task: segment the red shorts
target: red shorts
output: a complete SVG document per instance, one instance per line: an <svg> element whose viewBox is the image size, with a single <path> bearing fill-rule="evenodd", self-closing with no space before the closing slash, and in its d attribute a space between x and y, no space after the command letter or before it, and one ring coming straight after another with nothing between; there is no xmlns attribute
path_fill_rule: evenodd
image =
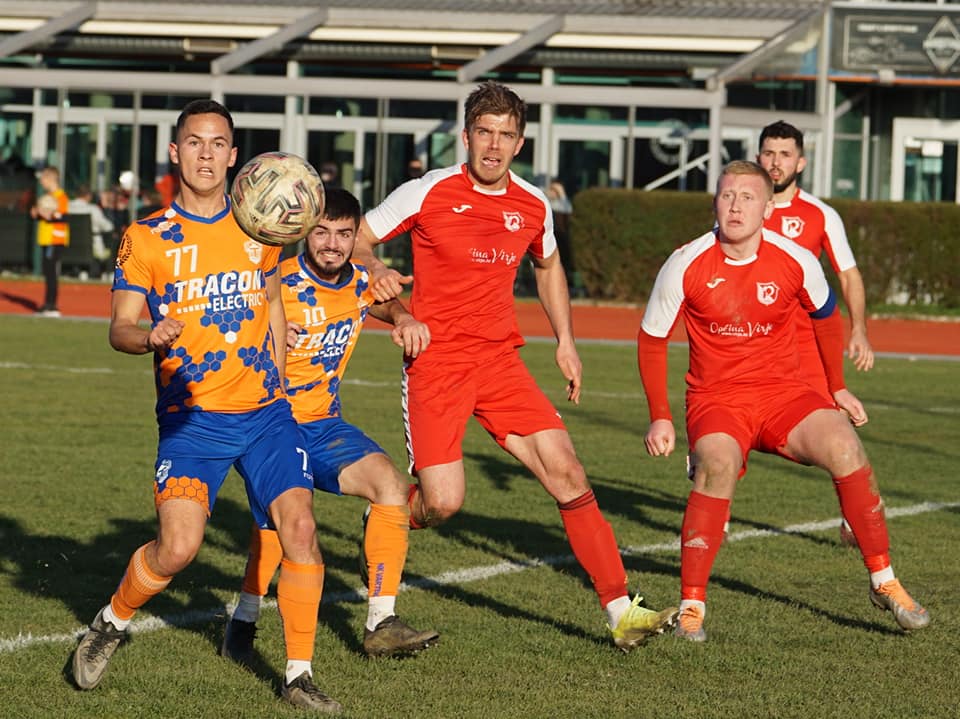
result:
<svg viewBox="0 0 960 719"><path fill-rule="evenodd" d="M459 363L425 363L417 360L405 367L403 386L404 419L411 473L426 467L462 460L462 443L468 419L473 415L489 434L502 446L509 434L524 436L548 429L566 429L555 407L539 388L515 348L489 357L475 364Z"/></svg>
<svg viewBox="0 0 960 719"><path fill-rule="evenodd" d="M836 409L835 405L801 381L791 381L769 386L732 388L723 392L687 393L686 421L689 447L692 454L697 441L707 434L722 433L733 437L740 446L743 463L741 475L745 472L748 454L752 450L785 456L782 451L791 430L808 415L819 409Z"/></svg>

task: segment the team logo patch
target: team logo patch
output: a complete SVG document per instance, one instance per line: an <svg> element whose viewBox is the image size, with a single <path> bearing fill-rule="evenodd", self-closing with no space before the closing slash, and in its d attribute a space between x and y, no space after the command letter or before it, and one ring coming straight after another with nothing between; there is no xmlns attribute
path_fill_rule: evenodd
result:
<svg viewBox="0 0 960 719"><path fill-rule="evenodd" d="M168 479L170 471L172 467L172 461L168 459L164 459L157 468L156 473L156 484L163 484Z"/></svg>
<svg viewBox="0 0 960 719"><path fill-rule="evenodd" d="M774 282L757 282L757 298L760 303L764 305L771 305L777 301L779 294L779 288Z"/></svg>
<svg viewBox="0 0 960 719"><path fill-rule="evenodd" d="M252 264L260 264L262 257L263 245L260 243L252 239L247 239L244 243L244 249L249 259Z"/></svg>
<svg viewBox="0 0 960 719"><path fill-rule="evenodd" d="M117 252L116 263L116 267L121 268L131 255L133 248L133 238L128 234L124 234Z"/></svg>
<svg viewBox="0 0 960 719"><path fill-rule="evenodd" d="M781 234L790 239L795 239L800 236L803 232L805 224L801 217L785 217L787 216L781 218Z"/></svg>
<svg viewBox="0 0 960 719"><path fill-rule="evenodd" d="M516 232L524 227L524 223L523 216L518 212L503 212L504 226L509 232Z"/></svg>

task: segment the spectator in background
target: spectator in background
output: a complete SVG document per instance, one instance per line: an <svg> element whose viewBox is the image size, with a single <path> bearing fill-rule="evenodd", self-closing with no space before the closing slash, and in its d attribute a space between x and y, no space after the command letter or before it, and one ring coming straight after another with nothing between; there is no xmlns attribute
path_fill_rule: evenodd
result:
<svg viewBox="0 0 960 719"><path fill-rule="evenodd" d="M138 220L144 218L170 205L164 205L161 193L155 189L145 189L142 194L141 199L141 205L137 211Z"/></svg>
<svg viewBox="0 0 960 719"><path fill-rule="evenodd" d="M554 219L554 231L561 260L566 276L568 287L572 288L574 284L574 274L572 250L569 231L572 211L572 204L566 193L565 188L559 178L553 178L550 182L545 193L550 203Z"/></svg>
<svg viewBox="0 0 960 719"><path fill-rule="evenodd" d="M418 158L413 158L408 162L407 169L407 179L416 179L420 177L424 174L424 169L422 161Z"/></svg>
<svg viewBox="0 0 960 719"><path fill-rule="evenodd" d="M26 164L18 153L11 153L1 165L5 189L13 190L16 194L14 199L9 206L21 212L29 212L36 200L34 172Z"/></svg>
<svg viewBox="0 0 960 719"><path fill-rule="evenodd" d="M49 317L59 317L60 313L57 307L58 283L63 248L69 244L69 228L63 217L67 214L69 202L67 195L60 185L60 174L58 169L48 165L38 173L38 181L44 192L30 210L31 217L38 221L37 232L37 243L42 249L42 271L45 281L45 291L44 304L36 310L38 315Z"/></svg>
<svg viewBox="0 0 960 719"><path fill-rule="evenodd" d="M112 253L117 248L119 239L125 231L128 221L129 195L120 186L116 185L100 193L100 205L105 215L114 225L114 229L109 236L108 248Z"/></svg>
<svg viewBox="0 0 960 719"><path fill-rule="evenodd" d="M320 176L325 188L336 188L340 187L339 170L337 164L330 161L328 161L321 164L320 171Z"/></svg>
<svg viewBox="0 0 960 719"><path fill-rule="evenodd" d="M174 200L179 190L179 176L174 172L168 172L155 181L154 188L159 194L160 199L159 204L164 207L169 207Z"/></svg>
<svg viewBox="0 0 960 719"><path fill-rule="evenodd" d="M98 261L99 271L103 273L112 254L110 247L105 243L104 234L108 235L113 232L115 227L113 222L107 218L100 205L93 201L93 195L88 185L81 185L78 189L75 197L69 200L68 208L69 214L86 214L90 216L91 226L92 250L94 258Z"/></svg>

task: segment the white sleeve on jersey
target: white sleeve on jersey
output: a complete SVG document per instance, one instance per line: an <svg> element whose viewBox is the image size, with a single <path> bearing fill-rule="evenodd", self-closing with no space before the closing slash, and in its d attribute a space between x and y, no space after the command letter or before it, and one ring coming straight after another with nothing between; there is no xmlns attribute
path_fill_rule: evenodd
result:
<svg viewBox="0 0 960 719"><path fill-rule="evenodd" d="M801 190L802 197L815 206L822 212L824 219L824 227L827 243L830 247L834 258L837 264L837 272L843 272L856 266L856 262L846 234L842 220L836 210L818 198Z"/></svg>
<svg viewBox="0 0 960 719"><path fill-rule="evenodd" d="M545 213L542 242L542 253L541 258L546 258L557 251L557 243L555 233L555 228L552 208L548 199L542 191L538 188L517 175L511 169L510 173L511 181L515 182L522 187L530 194L535 197L544 205Z"/></svg>
<svg viewBox="0 0 960 719"><path fill-rule="evenodd" d="M377 206L366 213L365 218L370 228L379 240L385 241L400 233L397 229L401 224L420 211L425 198L436 183L451 175L460 173L460 165L431 171L421 177L407 181L396 188Z"/></svg>
<svg viewBox="0 0 960 719"><path fill-rule="evenodd" d="M684 275L694 260L715 244L716 238L714 232L710 231L674 251L660 269L645 310L641 325L642 330L653 337L667 338L680 312L684 299Z"/></svg>

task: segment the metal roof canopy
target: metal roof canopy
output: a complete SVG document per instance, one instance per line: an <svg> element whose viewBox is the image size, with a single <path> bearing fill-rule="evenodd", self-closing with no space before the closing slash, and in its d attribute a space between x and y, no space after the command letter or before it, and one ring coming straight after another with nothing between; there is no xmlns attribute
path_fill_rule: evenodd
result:
<svg viewBox="0 0 960 719"><path fill-rule="evenodd" d="M0 57L7 57L15 54L34 45L38 42L54 36L64 30L72 29L95 15L97 8L97 2L90 2L77 5L58 16L51 18L41 25L31 30L18 33L0 41Z"/></svg>
<svg viewBox="0 0 960 719"><path fill-rule="evenodd" d="M325 7L305 15L281 28L272 34L249 43L228 54L213 60L210 65L212 75L220 75L225 74L272 51L280 49L289 41L308 34L327 21L329 14Z"/></svg>
<svg viewBox="0 0 960 719"><path fill-rule="evenodd" d="M564 16L560 15L551 18L527 31L523 35L512 42L485 53L475 60L461 67L457 72L458 82L463 83L473 81L479 76L505 63L526 51L542 43L563 29L565 22Z"/></svg>
<svg viewBox="0 0 960 719"><path fill-rule="evenodd" d="M553 9L559 13L546 17L525 12L497 13L517 20L534 18L541 21L511 42L496 47L458 69L457 81L344 79L316 77L230 76L231 71L282 47L288 41L308 34L330 20L330 13L344 8L321 8L293 18L281 28L211 62L209 73L164 73L0 67L0 86L147 93L194 93L222 99L226 95L306 96L436 100L460 103L469 91L469 82L549 39L558 33L587 20L595 31L624 33L625 25L645 21L643 16L569 16L563 13L577 10L560 2ZM768 39L760 47L714 74L706 89L686 89L581 85L517 84L513 86L531 103L696 109L708 109L710 125L708 187L719 178L722 145L721 128L725 122L745 127L761 127L767 116L785 117L787 113L726 108L726 80L748 71L806 31L830 6L829 0L818 0L813 10L810 3L799 0L785 19L783 3L777 3L779 27L803 12L800 18ZM101 17L140 16L148 3L101 2L78 5L51 3L65 8L60 16L50 19L41 26L0 41L0 57L18 52L63 30L77 26L95 14ZM193 6L185 15L196 21L225 22L222 15L210 10L205 16L202 6ZM820 128L820 117L815 113L791 113L802 128ZM273 21L302 11L306 5L274 5ZM693 3L683 19L687 25L698 25L702 34L704 22ZM240 2L235 9L260 16L265 9ZM431 11L419 6L406 16L426 16ZM372 20L371 8L354 8L353 13L363 12L368 22ZM826 72L817 74L818 93L827 81ZM473 11L446 13L451 15L474 16L476 4L468 6ZM0 0L0 11L9 11L11 3ZM656 2L645 4L644 10L655 10ZM383 7L376 14L382 27ZM20 3L19 14L28 14ZM217 9L224 5L209 3ZM667 21L662 15L655 20Z"/></svg>

